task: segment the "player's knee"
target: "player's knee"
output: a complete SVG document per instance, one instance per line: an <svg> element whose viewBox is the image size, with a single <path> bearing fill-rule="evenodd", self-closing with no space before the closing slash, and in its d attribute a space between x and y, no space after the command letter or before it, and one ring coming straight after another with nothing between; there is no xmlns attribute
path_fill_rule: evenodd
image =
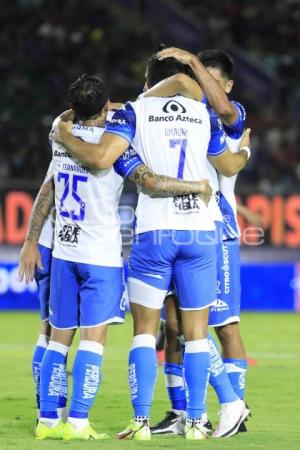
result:
<svg viewBox="0 0 300 450"><path fill-rule="evenodd" d="M240 339L240 333L239 324L237 323L231 323L233 324L228 324L221 327L216 327L215 329L219 339L223 345L225 345L237 339Z"/></svg>
<svg viewBox="0 0 300 450"><path fill-rule="evenodd" d="M93 341L98 343L104 346L106 342L107 332L108 326L106 325L99 325L99 326L87 328L81 328L80 332L81 338L81 340Z"/></svg>
<svg viewBox="0 0 300 450"><path fill-rule="evenodd" d="M46 320L41 322L41 334L43 334L47 336L50 336L51 334L51 327L48 320Z"/></svg>
<svg viewBox="0 0 300 450"><path fill-rule="evenodd" d="M52 328L51 331L51 340L62 344L69 347L72 343L74 335L76 330L74 329L58 329Z"/></svg>

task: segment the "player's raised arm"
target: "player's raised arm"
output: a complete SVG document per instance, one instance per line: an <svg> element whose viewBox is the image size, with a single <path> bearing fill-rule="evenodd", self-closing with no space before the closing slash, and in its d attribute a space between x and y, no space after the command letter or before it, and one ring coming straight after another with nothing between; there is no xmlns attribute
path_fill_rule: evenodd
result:
<svg viewBox="0 0 300 450"><path fill-rule="evenodd" d="M203 92L198 83L189 76L182 73L177 74L163 80L149 89L143 94L143 97L168 97L173 96L179 94L186 97L196 100L201 100L203 96Z"/></svg>
<svg viewBox="0 0 300 450"><path fill-rule="evenodd" d="M224 145L219 146L215 145L214 140L217 141L218 137L214 137L213 132L210 148L208 152L208 157L211 163L212 163L219 173L228 177L235 175L241 171L245 166L251 154L250 149L250 129L246 129L240 142L239 147L239 152L233 154L230 150L226 145L225 136L224 137Z"/></svg>
<svg viewBox="0 0 300 450"><path fill-rule="evenodd" d="M169 57L173 57L179 60L181 63L189 65L206 96L210 105L218 114L224 124L229 125L233 124L238 118L238 112L233 103L229 100L225 91L209 72L196 55L181 49L171 47L158 52L157 56L160 60Z"/></svg>
<svg viewBox="0 0 300 450"><path fill-rule="evenodd" d="M41 257L38 248L38 241L44 224L54 204L54 196L53 175L42 184L35 200L31 214L28 231L26 236L25 241L20 253L19 260L19 266L18 270L20 281L24 279L27 284L34 279L34 273L36 265L42 270L42 266Z"/></svg>

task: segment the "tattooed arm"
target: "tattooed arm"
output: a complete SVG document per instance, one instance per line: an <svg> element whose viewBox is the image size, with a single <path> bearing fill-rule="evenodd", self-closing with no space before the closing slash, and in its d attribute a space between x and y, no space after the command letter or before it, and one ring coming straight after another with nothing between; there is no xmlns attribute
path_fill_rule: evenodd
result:
<svg viewBox="0 0 300 450"><path fill-rule="evenodd" d="M29 226L25 241L20 253L18 273L21 281L22 281L24 277L27 284L34 279L35 266L39 266L37 267L43 270L40 254L38 247L38 242L42 228L54 204L54 192L53 179L52 177L43 183L35 200L30 219Z"/></svg>
<svg viewBox="0 0 300 450"><path fill-rule="evenodd" d="M208 180L194 181L186 181L162 175L157 175L150 169L146 165L142 164L129 176L129 179L149 193L153 194L157 194L164 197L168 197L176 195L187 195L192 193L197 194L207 204L211 197L212 191Z"/></svg>

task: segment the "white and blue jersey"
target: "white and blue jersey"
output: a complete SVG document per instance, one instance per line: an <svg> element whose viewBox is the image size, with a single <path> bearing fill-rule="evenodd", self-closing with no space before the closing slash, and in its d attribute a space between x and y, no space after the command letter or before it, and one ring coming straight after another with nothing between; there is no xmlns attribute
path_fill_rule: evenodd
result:
<svg viewBox="0 0 300 450"><path fill-rule="evenodd" d="M123 180L113 168L99 171L84 166L70 155L62 145L52 143L53 156L52 160L55 190L56 218L54 244L51 272L51 278L49 312L49 322L54 328L65 329L96 326L101 324L118 323L124 320L125 306L123 296L124 286L120 226L118 211L119 200L123 186ZM97 143L104 130L97 127L89 127L78 124L73 126L73 134L88 142ZM139 158L128 150L117 162L117 171L127 177L141 162Z"/></svg>
<svg viewBox="0 0 300 450"><path fill-rule="evenodd" d="M118 206L123 186L123 180L112 168L105 170L94 170L83 166L68 153L63 146L53 141L52 145L55 192L56 216L53 257L67 261L111 267L122 267L120 223L118 212ZM104 129L97 127L88 127L77 124L73 128L73 135L92 143L98 143Z"/></svg>
<svg viewBox="0 0 300 450"><path fill-rule="evenodd" d="M52 258L52 253L54 242L54 232L55 216L51 215L45 222L39 240L39 248L42 261L43 269L36 268L35 277L38 289L38 293L40 305L40 312L42 321L49 320L49 308L50 286ZM91 271L96 283L101 287L102 297L103 297L105 285L108 288L105 297L108 304L106 308L110 308L111 299L114 299L120 289L120 283L116 283L116 277L120 281L120 269L107 268L102 269L102 275L105 270L105 277L98 276L99 270L95 270L95 267L89 265L90 271L89 275L90 277L89 282L91 282ZM137 168L142 164L141 158L131 149L129 149L115 162L114 169L117 174L123 177L127 177ZM54 288L56 292L59 288L60 281L65 286L64 276L69 276L64 272L68 270L68 263L59 260L55 260L54 265L54 271L59 273L59 278L55 277L55 284ZM77 320L71 319L69 314L67 322L63 322L64 328L69 326L73 327L77 326ZM76 290L76 294L72 297L76 304L74 309L77 310L78 285L71 283L69 288ZM45 178L45 182L54 175L53 167L55 167L52 161ZM87 273L87 265L83 264L79 269L83 269L83 274ZM113 316L117 311L113 311L108 314ZM70 291L67 289L68 297L71 298ZM51 322L55 321L55 317L51 317ZM69 308L72 306L69 299ZM61 325L61 318L58 323ZM122 309L124 307L122 299ZM58 312L56 307L56 315Z"/></svg>
<svg viewBox="0 0 300 450"><path fill-rule="evenodd" d="M128 285L130 301L148 307L160 309L173 277L179 296L181 309L203 309L216 300L216 247L214 241L214 231L215 227L211 211L197 195L189 195L164 198L140 192L136 214L137 220L136 233L130 257ZM209 177L207 155L221 155L227 148L224 131L221 127L215 127L211 121L205 105L179 95L171 99L161 98L145 98L132 103L127 103L124 108L116 112L112 120L106 127L107 132L116 134L125 139L139 155L146 165L157 173L181 179L198 180Z"/></svg>
<svg viewBox="0 0 300 450"><path fill-rule="evenodd" d="M137 101L127 103L124 108L117 111L106 128L107 132L117 134L125 139L139 155L145 164L155 172L181 179L198 180L210 177L207 162L207 155L215 156L225 151L227 147L223 129L212 127L206 105L184 97L177 96L171 99L161 98L144 98ZM139 196L136 214L136 234L157 229L197 230L213 230L214 226L211 212L197 195L182 196L166 198L148 195L142 191Z"/></svg>
<svg viewBox="0 0 300 450"><path fill-rule="evenodd" d="M228 177L218 174L218 186L219 204L223 219L223 240L238 238L240 234L237 219L237 207L235 195L235 186L237 175L230 177ZM221 123L226 134L226 141L229 148L233 153L238 152L239 143L245 128L246 112L243 106L239 103L235 101L230 102L233 104L237 112L237 118L235 123L228 125L223 124L216 112L211 109L210 112L211 116L211 120ZM206 105L208 100L204 97L203 101Z"/></svg>

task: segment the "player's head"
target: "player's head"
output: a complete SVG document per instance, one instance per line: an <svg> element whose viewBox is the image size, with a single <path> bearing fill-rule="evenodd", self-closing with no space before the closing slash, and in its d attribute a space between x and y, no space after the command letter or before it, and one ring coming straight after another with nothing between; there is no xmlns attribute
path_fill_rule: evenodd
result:
<svg viewBox="0 0 300 450"><path fill-rule="evenodd" d="M109 98L108 95L108 90L103 80L93 75L83 74L76 79L71 85L69 89L69 99L71 108L74 110L77 120L81 120L84 121L97 118L105 110L106 112Z"/></svg>
<svg viewBox="0 0 300 450"><path fill-rule="evenodd" d="M229 93L232 89L234 83L232 78L234 66L232 58L225 52L221 50L217 49L209 49L202 51L198 54L198 58L211 74L219 83L226 93Z"/></svg>
<svg viewBox="0 0 300 450"><path fill-rule="evenodd" d="M150 88L162 80L178 73L183 73L193 77L193 74L189 66L185 65L181 63L173 57L166 58L162 60L157 59L156 55L154 55L149 58L145 76L146 80L144 90L146 90Z"/></svg>

